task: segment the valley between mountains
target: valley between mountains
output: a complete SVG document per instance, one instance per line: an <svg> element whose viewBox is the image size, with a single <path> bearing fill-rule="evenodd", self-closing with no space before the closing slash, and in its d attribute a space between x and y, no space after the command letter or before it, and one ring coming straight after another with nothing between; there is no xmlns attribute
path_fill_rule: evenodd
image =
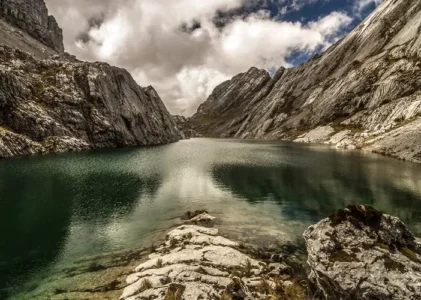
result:
<svg viewBox="0 0 421 300"><path fill-rule="evenodd" d="M271 140L285 140L308 143L326 143L342 149L361 149L415 162L421 162L421 1L385 1L358 27L324 52L297 67L286 69L282 67L271 77L267 71L252 67L248 72L240 74L218 86L192 117L171 116L153 87L141 88L127 71L102 63L82 62L64 51L62 31L42 0L26 1L18 7L16 0L2 1L0 8L0 157L8 157L103 148L163 144L197 136L225 138Z"/></svg>

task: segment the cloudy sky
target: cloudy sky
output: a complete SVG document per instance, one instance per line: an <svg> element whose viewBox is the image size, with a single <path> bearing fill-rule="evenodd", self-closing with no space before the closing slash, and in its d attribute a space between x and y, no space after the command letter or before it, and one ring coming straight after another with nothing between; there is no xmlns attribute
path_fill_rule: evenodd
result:
<svg viewBox="0 0 421 300"><path fill-rule="evenodd" d="M127 69L141 86L153 85L159 93L171 113L189 116L195 112L199 104L204 101L216 85L253 66L265 69L272 73L281 66L289 67L299 64L318 52L322 51L361 22L382 0L45 0L51 14L55 16L64 31L65 45L66 50L80 59L92 61L103 61Z"/></svg>

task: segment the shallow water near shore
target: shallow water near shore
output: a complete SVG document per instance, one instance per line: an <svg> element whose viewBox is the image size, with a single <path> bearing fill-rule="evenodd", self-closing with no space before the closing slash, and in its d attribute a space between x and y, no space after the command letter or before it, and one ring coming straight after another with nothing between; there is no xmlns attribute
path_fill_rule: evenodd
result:
<svg viewBox="0 0 421 300"><path fill-rule="evenodd" d="M364 203L401 218L416 236L421 236L421 166L359 151L340 151L323 146L288 143L206 139L193 139L169 145L144 148L120 149L14 159L0 161L0 299L34 299L33 290L41 298L50 299L50 291L41 288L47 284L53 286L58 270L73 267L75 262L94 256L131 251L150 246L156 238L178 223L180 215L189 210L206 209L219 219L217 225L223 234L240 241L272 249L282 249L293 253L294 246L302 248L302 232L310 225L327 216L335 210L353 203ZM96 280L94 274L84 280Z"/></svg>

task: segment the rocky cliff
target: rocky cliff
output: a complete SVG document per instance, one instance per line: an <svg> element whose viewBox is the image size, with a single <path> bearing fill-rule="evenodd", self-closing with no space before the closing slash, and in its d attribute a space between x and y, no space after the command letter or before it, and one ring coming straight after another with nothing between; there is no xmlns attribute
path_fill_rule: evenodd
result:
<svg viewBox="0 0 421 300"><path fill-rule="evenodd" d="M54 17L49 15L47 8L43 0L2 0L0 3L0 17L5 20L10 24L14 25L45 45L57 51L62 52L64 51L62 30L58 25Z"/></svg>
<svg viewBox="0 0 421 300"><path fill-rule="evenodd" d="M386 0L361 24L353 31L321 55L317 55L307 62L295 68L288 69L280 68L272 79L266 71L253 68L218 86L209 98L191 119L193 126L206 135L211 136L256 139L283 139L304 142L320 142L333 144L345 148L362 148L421 163L421 79L421 2L409 0Z"/></svg>
<svg viewBox="0 0 421 300"><path fill-rule="evenodd" d="M0 97L0 157L7 157L24 155L82 150L96 148L163 144L177 141L182 137L174 121L153 87L141 88L126 70L113 67L105 63L94 63L82 62L63 52L61 33L53 18L49 16L43 1L9 1L1 1L2 20L0 24Z"/></svg>

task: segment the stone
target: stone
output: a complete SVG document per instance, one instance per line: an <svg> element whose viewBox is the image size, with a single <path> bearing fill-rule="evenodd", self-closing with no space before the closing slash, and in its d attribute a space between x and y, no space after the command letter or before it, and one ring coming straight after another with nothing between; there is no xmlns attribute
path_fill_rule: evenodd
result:
<svg viewBox="0 0 421 300"><path fill-rule="evenodd" d="M270 276L275 277L279 277L279 276L288 278L292 278L294 275L294 269L289 266L283 263L272 263L268 266L270 270L269 275Z"/></svg>
<svg viewBox="0 0 421 300"><path fill-rule="evenodd" d="M186 224L173 229L167 234L165 242L156 248L155 252L150 254L148 258L136 267L133 273L127 277L127 284L120 298L125 300L146 299L183 299L187 300L204 299L240 299L244 300L261 299L267 299L271 296L278 296L276 290L283 291L284 281L275 276L269 277L270 270L287 270L288 266L284 263L272 265L272 269L268 268L265 262L256 259L246 253L244 247L233 241L219 235L218 229ZM213 217L205 213L193 216L192 218ZM262 289L262 285L269 291L267 295Z"/></svg>
<svg viewBox="0 0 421 300"><path fill-rule="evenodd" d="M295 142L314 143L319 143L326 142L335 132L335 130L330 126L321 126L301 136L297 139L296 138Z"/></svg>
<svg viewBox="0 0 421 300"><path fill-rule="evenodd" d="M297 67L286 69L281 67L271 79L266 71L253 68L216 87L214 91L189 120L194 128L205 136L216 137L229 137L247 139L284 140L332 144L338 148L347 149L362 149L415 162L421 162L421 80L419 76L421 66L421 2L409 0L384 0L370 16L351 32L324 52Z"/></svg>
<svg viewBox="0 0 421 300"><path fill-rule="evenodd" d="M385 299L383 300L401 299L416 300L421 296L421 245L398 218L384 214L369 206L357 205L350 205L345 209L337 211L329 217L310 227L304 233L308 254L308 264L310 268L309 278L322 293L327 300L357 299L366 300Z"/></svg>

